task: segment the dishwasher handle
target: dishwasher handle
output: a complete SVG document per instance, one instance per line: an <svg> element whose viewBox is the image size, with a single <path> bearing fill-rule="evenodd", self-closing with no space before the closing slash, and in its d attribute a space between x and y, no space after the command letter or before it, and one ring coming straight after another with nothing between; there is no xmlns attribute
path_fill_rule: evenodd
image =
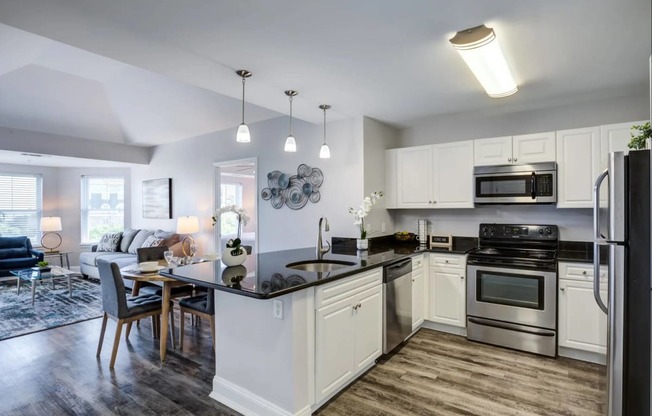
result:
<svg viewBox="0 0 652 416"><path fill-rule="evenodd" d="M400 260L393 263L387 265L383 267L383 282L387 283L407 274L411 273L412 269L412 262L411 258L407 258L409 259Z"/></svg>

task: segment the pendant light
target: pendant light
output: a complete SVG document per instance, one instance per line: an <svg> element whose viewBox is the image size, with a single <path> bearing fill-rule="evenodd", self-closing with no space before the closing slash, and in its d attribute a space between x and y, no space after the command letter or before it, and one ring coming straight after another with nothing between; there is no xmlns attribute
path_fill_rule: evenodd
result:
<svg viewBox="0 0 652 416"><path fill-rule="evenodd" d="M331 156L329 147L326 143L326 111L331 108L331 106L326 104L324 104L319 106L319 108L323 110L324 114L324 136L323 140L324 140L320 150L319 157L322 159L329 159Z"/></svg>
<svg viewBox="0 0 652 416"><path fill-rule="evenodd" d="M292 132L292 120L293 122L292 107L293 97L297 96L299 92L292 90L286 90L285 93L289 98L290 108L290 117L289 134L286 139L284 149L285 152L296 152L296 142Z"/></svg>
<svg viewBox="0 0 652 416"><path fill-rule="evenodd" d="M238 76L242 77L242 121L238 128L236 137L236 141L242 143L246 143L250 142L250 134L248 126L244 122L245 96L245 80L253 75L251 72L246 70L239 70L235 72Z"/></svg>

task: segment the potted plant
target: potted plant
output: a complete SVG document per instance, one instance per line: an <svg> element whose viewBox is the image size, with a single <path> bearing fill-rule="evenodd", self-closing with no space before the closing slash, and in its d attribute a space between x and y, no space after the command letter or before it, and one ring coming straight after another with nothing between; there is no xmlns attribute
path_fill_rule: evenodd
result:
<svg viewBox="0 0 652 416"><path fill-rule="evenodd" d="M41 272L47 272L51 270L51 267L49 266L49 262L45 261L40 261L36 263L38 267Z"/></svg>
<svg viewBox="0 0 652 416"><path fill-rule="evenodd" d="M641 125L632 125L631 139L628 145L629 149L638 150L647 148L648 144L648 140L652 139L652 129L649 121Z"/></svg>
<svg viewBox="0 0 652 416"><path fill-rule="evenodd" d="M245 261L247 254L245 250L241 245L241 240L238 238L232 239L227 242L225 251L222 256L222 262L227 266L234 266L242 264Z"/></svg>
<svg viewBox="0 0 652 416"><path fill-rule="evenodd" d="M365 225L364 218L367 217L371 210L372 206L376 204L379 199L383 196L383 191L379 191L377 192L372 192L370 196L364 198L362 202L357 209L350 207L348 211L354 218L354 226L359 229L360 237L356 243L358 250L364 250L368 249L368 240L367 238L369 231Z"/></svg>

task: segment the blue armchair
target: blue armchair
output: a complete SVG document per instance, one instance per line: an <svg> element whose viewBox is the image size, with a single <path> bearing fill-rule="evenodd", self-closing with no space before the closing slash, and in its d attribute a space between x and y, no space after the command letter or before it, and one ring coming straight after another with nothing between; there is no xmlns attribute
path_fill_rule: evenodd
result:
<svg viewBox="0 0 652 416"><path fill-rule="evenodd" d="M44 252L33 249L30 239L24 236L18 237L0 237L0 276L6 276L10 275L9 271L14 270L28 268L35 266L39 261L43 261L44 257Z"/></svg>

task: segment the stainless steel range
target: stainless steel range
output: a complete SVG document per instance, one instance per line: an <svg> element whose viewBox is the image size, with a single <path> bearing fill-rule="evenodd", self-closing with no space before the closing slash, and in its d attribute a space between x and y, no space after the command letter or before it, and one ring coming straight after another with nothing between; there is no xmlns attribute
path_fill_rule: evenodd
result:
<svg viewBox="0 0 652 416"><path fill-rule="evenodd" d="M487 224L480 224L479 247L469 252L467 266L467 339L474 340L554 357L557 353L557 265L558 227L553 225Z"/></svg>

